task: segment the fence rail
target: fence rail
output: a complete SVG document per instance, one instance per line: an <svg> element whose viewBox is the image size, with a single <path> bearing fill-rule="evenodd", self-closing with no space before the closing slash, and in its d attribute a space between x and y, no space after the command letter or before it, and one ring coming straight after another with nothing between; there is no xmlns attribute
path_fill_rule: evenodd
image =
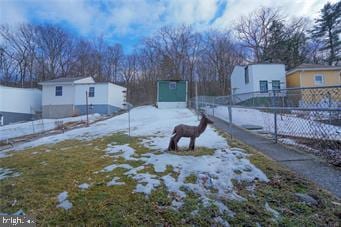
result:
<svg viewBox="0 0 341 227"><path fill-rule="evenodd" d="M270 134L275 141L279 140L282 142L294 144L300 144L325 153L332 152L340 157L341 151L341 85L336 86L300 88L295 88L276 90L271 90L267 92L253 92L240 94L236 94L229 96L201 96L195 97L190 100L190 106L198 111L202 111L228 122L243 127L259 128L259 131Z"/></svg>

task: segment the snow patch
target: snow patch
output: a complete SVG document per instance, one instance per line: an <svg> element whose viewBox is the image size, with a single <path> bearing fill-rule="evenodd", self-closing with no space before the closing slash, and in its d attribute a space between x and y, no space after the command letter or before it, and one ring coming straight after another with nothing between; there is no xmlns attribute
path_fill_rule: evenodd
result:
<svg viewBox="0 0 341 227"><path fill-rule="evenodd" d="M127 160L137 160L137 159L132 157L135 151L136 150L132 148L127 144L121 145L109 144L106 149L107 154L116 154L121 153L123 154L115 155L117 157L122 157Z"/></svg>
<svg viewBox="0 0 341 227"><path fill-rule="evenodd" d="M90 186L91 185L87 183L83 183L78 186L78 187L83 190L88 189Z"/></svg>
<svg viewBox="0 0 341 227"><path fill-rule="evenodd" d="M154 189L160 185L160 180L157 179L157 176L146 173L142 173L132 176L133 180L134 178L138 183L135 190L133 191L143 193L147 195L149 195L153 189Z"/></svg>
<svg viewBox="0 0 341 227"><path fill-rule="evenodd" d="M114 177L111 181L107 183L107 186L119 185L123 185L126 183L122 182L117 181L121 178L117 177Z"/></svg>
<svg viewBox="0 0 341 227"><path fill-rule="evenodd" d="M266 201L265 206L265 210L272 214L272 215L276 220L280 218L280 216L279 212L270 207L268 203Z"/></svg>
<svg viewBox="0 0 341 227"><path fill-rule="evenodd" d="M66 210L68 210L72 208L72 204L68 199L67 201L68 196L68 192L64 191L65 192L60 193L57 198L59 203L57 206L57 208L62 208Z"/></svg>
<svg viewBox="0 0 341 227"><path fill-rule="evenodd" d="M7 179L5 178L11 177L15 177L20 176L20 173L16 172L14 172L14 171L10 169L2 168L0 166L0 180Z"/></svg>
<svg viewBox="0 0 341 227"><path fill-rule="evenodd" d="M133 167L128 164L114 164L110 165L106 167L101 171L105 172L109 172L117 168L132 169Z"/></svg>

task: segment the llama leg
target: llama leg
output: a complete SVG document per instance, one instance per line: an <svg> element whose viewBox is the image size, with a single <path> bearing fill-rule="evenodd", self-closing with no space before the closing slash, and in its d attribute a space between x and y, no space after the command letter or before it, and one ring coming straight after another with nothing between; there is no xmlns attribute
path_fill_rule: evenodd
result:
<svg viewBox="0 0 341 227"><path fill-rule="evenodd" d="M178 151L179 151L178 144L178 143L181 138L180 136L176 136L174 139L175 146L175 150Z"/></svg>
<svg viewBox="0 0 341 227"><path fill-rule="evenodd" d="M169 144L168 151L172 151L175 150L175 144L174 140L175 136L174 136L172 137L171 138Z"/></svg>
<svg viewBox="0 0 341 227"><path fill-rule="evenodd" d="M195 142L195 138L193 137L191 137L189 146L189 150L194 150Z"/></svg>

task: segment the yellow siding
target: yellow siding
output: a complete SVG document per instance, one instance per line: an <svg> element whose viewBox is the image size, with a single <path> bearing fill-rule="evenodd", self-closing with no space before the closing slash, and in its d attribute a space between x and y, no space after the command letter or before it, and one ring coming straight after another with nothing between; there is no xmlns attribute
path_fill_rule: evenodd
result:
<svg viewBox="0 0 341 227"><path fill-rule="evenodd" d="M300 74L299 72L295 72L295 73L290 74L286 76L286 86L289 88L300 87Z"/></svg>
<svg viewBox="0 0 341 227"><path fill-rule="evenodd" d="M340 75L340 71L303 71L305 72L301 72L301 85L302 87L321 86L325 86L340 85L341 83ZM314 82L314 76L317 74L322 74L324 79L324 84L320 85L316 85Z"/></svg>
<svg viewBox="0 0 341 227"><path fill-rule="evenodd" d="M323 70L317 71L298 71L290 74L286 76L287 88L302 87L326 86L341 85L341 79L340 70L329 71L327 70ZM322 99L331 98L332 102L333 101L341 102L341 98L339 94L337 89L311 89L305 90L300 91L300 99L309 103L316 103L321 101ZM319 85L315 84L314 79L316 74L322 74L323 76L324 84ZM288 95L291 92L297 94L298 91L294 90L295 91L289 91Z"/></svg>

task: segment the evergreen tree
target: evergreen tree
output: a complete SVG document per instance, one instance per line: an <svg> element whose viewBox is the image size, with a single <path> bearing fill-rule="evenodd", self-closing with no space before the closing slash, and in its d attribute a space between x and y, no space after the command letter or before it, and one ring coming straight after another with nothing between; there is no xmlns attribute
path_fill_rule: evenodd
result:
<svg viewBox="0 0 341 227"><path fill-rule="evenodd" d="M340 55L341 45L340 37L341 29L341 1L334 4L328 3L324 5L323 9L321 9L321 13L320 18L315 20L315 25L312 31L313 33L313 38L317 38L322 42L323 46L320 50L329 50L329 57L326 59L329 65L333 65L333 63L337 64L341 57Z"/></svg>
<svg viewBox="0 0 341 227"><path fill-rule="evenodd" d="M307 47L306 36L302 31L300 23L296 23L297 28L293 28L290 26L286 26L283 22L274 20L269 30L268 44L267 48L265 48L263 56L263 61L271 63L281 63L285 64L288 68L292 68L303 63L305 60L306 51Z"/></svg>

